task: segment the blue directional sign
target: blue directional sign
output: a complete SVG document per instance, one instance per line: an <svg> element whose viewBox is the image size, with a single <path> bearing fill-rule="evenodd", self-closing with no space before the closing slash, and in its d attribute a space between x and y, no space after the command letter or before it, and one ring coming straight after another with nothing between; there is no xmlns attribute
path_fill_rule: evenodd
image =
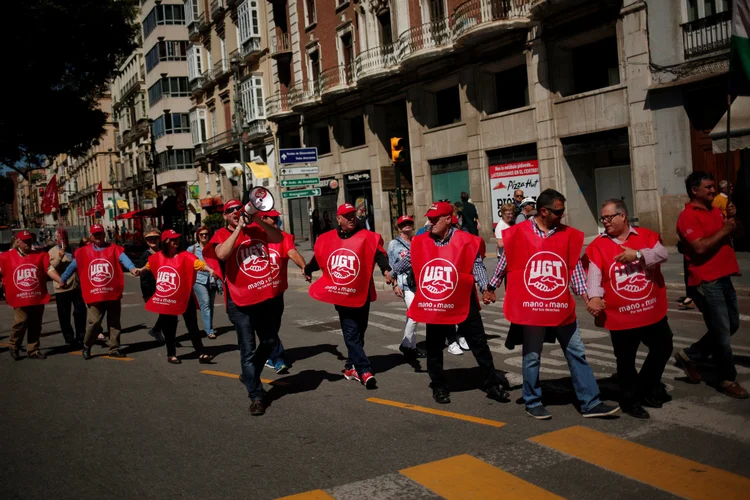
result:
<svg viewBox="0 0 750 500"><path fill-rule="evenodd" d="M280 164L284 165L286 164L309 163L316 163L318 160L318 153L316 147L311 147L309 148L302 148L280 149L279 152L279 156Z"/></svg>

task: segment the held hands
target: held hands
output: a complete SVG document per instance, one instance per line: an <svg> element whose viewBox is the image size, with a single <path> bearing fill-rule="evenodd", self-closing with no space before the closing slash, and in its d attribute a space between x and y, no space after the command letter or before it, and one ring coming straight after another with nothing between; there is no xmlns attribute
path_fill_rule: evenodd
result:
<svg viewBox="0 0 750 500"><path fill-rule="evenodd" d="M137 277L139 277L140 276L142 272L142 268L133 268L130 272L131 275Z"/></svg>
<svg viewBox="0 0 750 500"><path fill-rule="evenodd" d="M312 279L312 276L304 273L304 271L303 270L302 274L305 280L309 283L311 283Z"/></svg>
<svg viewBox="0 0 750 500"><path fill-rule="evenodd" d="M403 292L399 286L394 286L393 288L395 295L401 298L404 298L404 296Z"/></svg>
<svg viewBox="0 0 750 500"><path fill-rule="evenodd" d="M390 271L385 271L384 275L386 280L386 284L390 284L389 285L394 283L394 281L391 275Z"/></svg>
<svg viewBox="0 0 750 500"><path fill-rule="evenodd" d="M600 297L594 297L589 300L586 305L587 310L591 315L595 317L599 315L599 314L606 309L606 302Z"/></svg>
<svg viewBox="0 0 750 500"><path fill-rule="evenodd" d="M615 262L625 263L629 263L633 262L637 260L636 250L624 246L620 246L624 251L615 257Z"/></svg>
<svg viewBox="0 0 750 500"><path fill-rule="evenodd" d="M483 302L486 306L487 305L491 303L495 303L496 301L496 294L494 291L486 290L485 291L482 296Z"/></svg>

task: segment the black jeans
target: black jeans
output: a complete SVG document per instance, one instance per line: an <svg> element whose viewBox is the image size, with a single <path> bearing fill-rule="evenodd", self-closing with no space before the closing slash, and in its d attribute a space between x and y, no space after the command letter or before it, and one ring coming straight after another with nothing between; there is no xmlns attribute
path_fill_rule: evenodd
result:
<svg viewBox="0 0 750 500"><path fill-rule="evenodd" d="M178 322L178 316L174 315L160 314L157 323L161 328L165 339L168 357L176 356L176 333ZM182 316L185 322L194 350L200 353L203 348L200 332L198 325L195 304L192 300L184 314Z"/></svg>
<svg viewBox="0 0 750 500"><path fill-rule="evenodd" d="M285 304L284 303L284 294L274 299L274 307L272 315L274 322L274 329L278 337L280 331ZM279 361L284 361L283 355L284 349L281 340L279 338L276 346L268 357L274 364Z"/></svg>
<svg viewBox="0 0 750 500"><path fill-rule="evenodd" d="M80 288L75 289L55 294L57 306L57 311L58 319L62 333L66 343L71 343L75 341L83 342L86 328L87 308L83 300ZM72 309L75 327L75 333L70 321L71 311Z"/></svg>
<svg viewBox="0 0 750 500"><path fill-rule="evenodd" d="M371 372L371 366L368 358L364 350L364 336L368 326L370 304L369 300L362 306L357 308L340 306L334 306L339 314L340 322L344 339L348 352L348 357L344 367L347 369L354 367L360 376L365 373Z"/></svg>
<svg viewBox="0 0 750 500"><path fill-rule="evenodd" d="M499 385L499 378L496 373L491 351L488 346L477 299L472 291L470 302L470 310L466 319L457 327L466 340L478 364L483 380L483 389ZM455 335L456 325L426 324L427 369L431 380L430 387L434 389L448 389L444 374L443 365L443 351L446 339L451 334Z"/></svg>
<svg viewBox="0 0 750 500"><path fill-rule="evenodd" d="M664 369L672 354L673 347L671 330L667 318L665 317L656 323L643 327L625 330L615 330L610 332L616 360L618 381L621 392L621 405L633 404L642 398L657 395L663 391L661 380ZM641 342L648 347L649 351L640 371L637 372L635 364L637 351Z"/></svg>

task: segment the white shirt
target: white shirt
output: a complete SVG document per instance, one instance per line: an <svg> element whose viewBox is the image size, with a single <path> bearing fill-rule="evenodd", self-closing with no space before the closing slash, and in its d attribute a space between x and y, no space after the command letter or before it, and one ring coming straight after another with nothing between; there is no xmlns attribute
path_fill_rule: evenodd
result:
<svg viewBox="0 0 750 500"><path fill-rule="evenodd" d="M502 231L510 227L503 219L501 219L495 228L495 236L498 240L502 239Z"/></svg>

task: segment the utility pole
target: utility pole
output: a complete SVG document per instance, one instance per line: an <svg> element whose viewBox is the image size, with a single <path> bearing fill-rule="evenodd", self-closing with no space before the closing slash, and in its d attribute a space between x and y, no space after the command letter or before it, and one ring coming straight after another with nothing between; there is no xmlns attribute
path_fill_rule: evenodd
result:
<svg viewBox="0 0 750 500"><path fill-rule="evenodd" d="M158 159L155 147L155 140L153 130L154 119L149 119L150 145L150 159L151 167L153 171L154 191L156 195L157 211L157 221L158 229L162 229L161 208L161 201L158 189L157 171L158 169Z"/></svg>
<svg viewBox="0 0 750 500"><path fill-rule="evenodd" d="M243 130L244 122L244 110L242 104L240 93L239 79L240 75L240 65L238 61L231 61L231 65L233 73L234 83L234 100L235 110L233 124L234 129L233 134L238 137L240 162L242 167L242 195L241 199L243 204L249 201L246 171L246 163L245 158Z"/></svg>
<svg viewBox="0 0 750 500"><path fill-rule="evenodd" d="M115 186L117 181L117 177L113 166L112 157L112 151L114 151L110 148L108 149L109 155L109 165L110 169L109 176L109 180L112 192L114 215L115 237L115 241L119 236L117 218L118 214L117 197Z"/></svg>

